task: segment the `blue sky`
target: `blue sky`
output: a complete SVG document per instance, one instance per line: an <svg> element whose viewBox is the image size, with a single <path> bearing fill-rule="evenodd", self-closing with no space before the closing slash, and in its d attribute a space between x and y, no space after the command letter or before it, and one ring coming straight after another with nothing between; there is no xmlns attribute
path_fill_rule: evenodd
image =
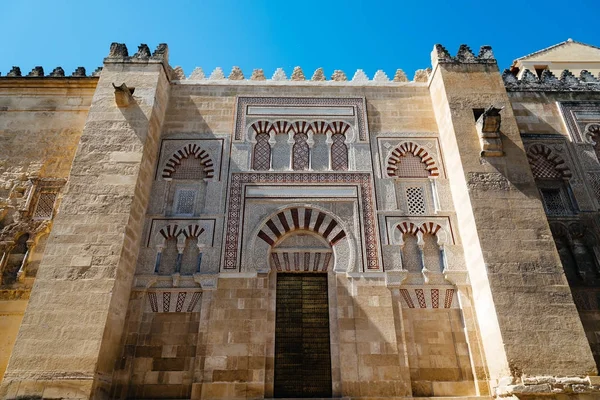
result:
<svg viewBox="0 0 600 400"><path fill-rule="evenodd" d="M127 43L131 55L135 52L139 43L147 43L152 50L161 41L169 44L171 66L181 65L188 76L196 65L202 67L207 74L220 65L227 75L234 65L241 67L248 78L253 68L263 68L269 77L277 67L283 67L289 76L294 66L299 65L309 77L317 67L323 67L328 77L337 69L342 69L350 78L359 67L371 77L377 69L382 69L391 77L397 68L402 68L411 79L415 69L430 67L430 53L434 43L442 43L453 55L461 43L467 43L475 52L484 44L492 45L501 69L508 67L513 59L570 38L600 47L600 37L597 26L589 17L600 14L599 0L583 0L532 2L469 1L461 2L439 1L336 1L226 0L168 1L98 0L94 1L60 0L45 1L37 0L14 1L2 0L0 30L3 49L0 58L0 71L3 76L16 64L25 75L36 65L42 65L48 74L55 66L62 66L68 75L80 64L90 72L102 63L112 41Z"/></svg>

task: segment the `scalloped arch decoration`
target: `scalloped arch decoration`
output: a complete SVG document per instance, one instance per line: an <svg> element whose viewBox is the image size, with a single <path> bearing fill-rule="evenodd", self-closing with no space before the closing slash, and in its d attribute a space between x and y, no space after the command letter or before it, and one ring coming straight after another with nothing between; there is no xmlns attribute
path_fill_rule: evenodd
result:
<svg viewBox="0 0 600 400"><path fill-rule="evenodd" d="M437 234L442 228L441 226L436 223L432 222L424 222L419 228L420 231L425 234L437 235Z"/></svg>
<svg viewBox="0 0 600 400"><path fill-rule="evenodd" d="M307 230L315 233L323 237L332 246L347 236L346 232L336 220L324 212L310 208L293 208L281 211L266 221L262 228L256 235L270 246L272 246L287 233L296 230Z"/></svg>
<svg viewBox="0 0 600 400"><path fill-rule="evenodd" d="M208 179L214 178L215 172L214 164L209 154L199 146L195 144L188 144L176 151L167 161L162 173L162 178L170 178L180 164L183 159L192 156L195 158L199 159L204 168L204 170Z"/></svg>
<svg viewBox="0 0 600 400"><path fill-rule="evenodd" d="M403 222L398 225L397 224L397 229L403 234L405 234L416 235L420 230L418 226L411 222Z"/></svg>
<svg viewBox="0 0 600 400"><path fill-rule="evenodd" d="M391 153L387 161L387 171L388 177L395 177L399 162L406 153L410 153L420 158L425 165L425 169L429 172L430 177L439 177L439 169L433 157L423 148L412 142L404 142L395 148Z"/></svg>
<svg viewBox="0 0 600 400"><path fill-rule="evenodd" d="M182 229L180 232L182 234L187 238L197 238L205 231L204 228L203 228L196 224L192 224L194 225L189 225Z"/></svg>
<svg viewBox="0 0 600 400"><path fill-rule="evenodd" d="M536 143L527 149L527 157L535 178L556 178L561 177L567 179L572 177L572 173L569 168L564 159L556 154L548 147L540 143ZM551 166L549 169L548 165L543 165L549 162Z"/></svg>
<svg viewBox="0 0 600 400"><path fill-rule="evenodd" d="M173 225L169 224L159 230L159 233L165 240L171 238L176 238L182 233L179 229L178 225Z"/></svg>
<svg viewBox="0 0 600 400"><path fill-rule="evenodd" d="M275 134L284 134L293 133L291 134L301 133L326 134L330 132L333 134L346 134L350 127L348 123L341 121L333 121L329 122L323 121L314 121L310 122L306 121L297 121L291 122L283 120L280 120L272 122L264 120L260 120L253 123L251 126L252 131L257 135L263 133L270 134L271 132Z"/></svg>

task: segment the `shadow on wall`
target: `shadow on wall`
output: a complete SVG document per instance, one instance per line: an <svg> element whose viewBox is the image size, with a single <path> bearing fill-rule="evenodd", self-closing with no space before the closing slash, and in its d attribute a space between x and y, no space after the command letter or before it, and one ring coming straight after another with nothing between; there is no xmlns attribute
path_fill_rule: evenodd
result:
<svg viewBox="0 0 600 400"><path fill-rule="evenodd" d="M498 177L492 177L487 184L489 189L498 189L506 191L510 191L515 190L526 196L529 199L539 199L539 193L533 177L525 151L524 151L522 142L516 143L507 136L501 133L503 149L506 156L498 157L482 157L482 161L494 167L498 173ZM512 163L506 163L510 159ZM520 161L518 164L514 161ZM472 183L468 182L469 186Z"/></svg>

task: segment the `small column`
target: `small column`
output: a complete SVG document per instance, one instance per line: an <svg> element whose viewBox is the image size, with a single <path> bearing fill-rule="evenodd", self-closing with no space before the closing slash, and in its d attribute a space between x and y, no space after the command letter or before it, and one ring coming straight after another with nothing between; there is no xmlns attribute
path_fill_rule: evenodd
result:
<svg viewBox="0 0 600 400"><path fill-rule="evenodd" d="M154 273L157 274L159 273L160 264L161 262L162 252L164 248L164 244L162 244L157 246L157 252L155 264Z"/></svg>
<svg viewBox="0 0 600 400"><path fill-rule="evenodd" d="M34 241L33 239L29 239L26 243L27 247L27 250L25 254L20 267L17 273L17 279L20 283L24 280L25 276L24 271L25 273L25 268L28 258L29 255L34 245Z"/></svg>
<svg viewBox="0 0 600 400"><path fill-rule="evenodd" d="M199 252L197 258L196 269L196 273L201 273L201 267L202 261L203 251L206 246L202 243L198 243L197 245Z"/></svg>

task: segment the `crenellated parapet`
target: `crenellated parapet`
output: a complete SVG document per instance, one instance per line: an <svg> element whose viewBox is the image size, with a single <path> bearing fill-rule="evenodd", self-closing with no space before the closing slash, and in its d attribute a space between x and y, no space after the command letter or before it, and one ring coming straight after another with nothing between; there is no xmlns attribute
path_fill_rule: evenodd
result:
<svg viewBox="0 0 600 400"><path fill-rule="evenodd" d="M206 74L201 67L196 67L190 75L186 78L182 68L178 66L170 70L172 80L189 83L247 83L270 83L283 84L287 83L298 84L325 84L330 85L345 84L368 85L384 85L410 82L405 72L401 68L395 71L392 79L382 70L378 70L371 79L362 69L358 69L353 75L347 75L343 70L334 70L333 74L328 78L322 68L317 68L312 75L306 75L300 66L294 67L289 76L283 68L277 68L269 79L263 69L254 69L247 78L239 66L234 66L229 74L225 73L221 67L216 67L210 74ZM423 83L427 82L431 73L431 68L416 70L412 82Z"/></svg>
<svg viewBox="0 0 600 400"><path fill-rule="evenodd" d="M480 47L478 55L474 54L470 47L464 44L460 45L459 49L455 56L450 55L449 51L445 47L440 44L436 44L432 52L432 63L434 66L439 63L452 64L496 64L497 62L494 56L491 46L484 45Z"/></svg>
<svg viewBox="0 0 600 400"><path fill-rule="evenodd" d="M600 76L596 77L586 70L581 71L579 78L568 70L563 70L559 78L549 70L544 70L539 77L534 73L527 69L524 70L520 78L514 75L509 69L503 71L502 77L507 91L519 92L520 91L550 91L554 92L567 91L575 91L579 92L592 91L600 91Z"/></svg>
<svg viewBox="0 0 600 400"><path fill-rule="evenodd" d="M5 78L63 78L67 77L74 78L80 78L95 77L99 75L103 67L98 67L91 75L87 75L86 69L80 66L75 69L70 76L66 76L64 69L60 66L53 69L50 73L46 74L42 66L35 66L27 75L23 76L20 67L14 65L11 70L3 77Z"/></svg>
<svg viewBox="0 0 600 400"><path fill-rule="evenodd" d="M158 45L154 52L151 53L147 44L139 44L137 52L132 55L134 56L129 56L129 52L126 44L115 42L111 44L108 56L103 60L106 62L143 62L156 61L168 64L168 46L164 42Z"/></svg>

